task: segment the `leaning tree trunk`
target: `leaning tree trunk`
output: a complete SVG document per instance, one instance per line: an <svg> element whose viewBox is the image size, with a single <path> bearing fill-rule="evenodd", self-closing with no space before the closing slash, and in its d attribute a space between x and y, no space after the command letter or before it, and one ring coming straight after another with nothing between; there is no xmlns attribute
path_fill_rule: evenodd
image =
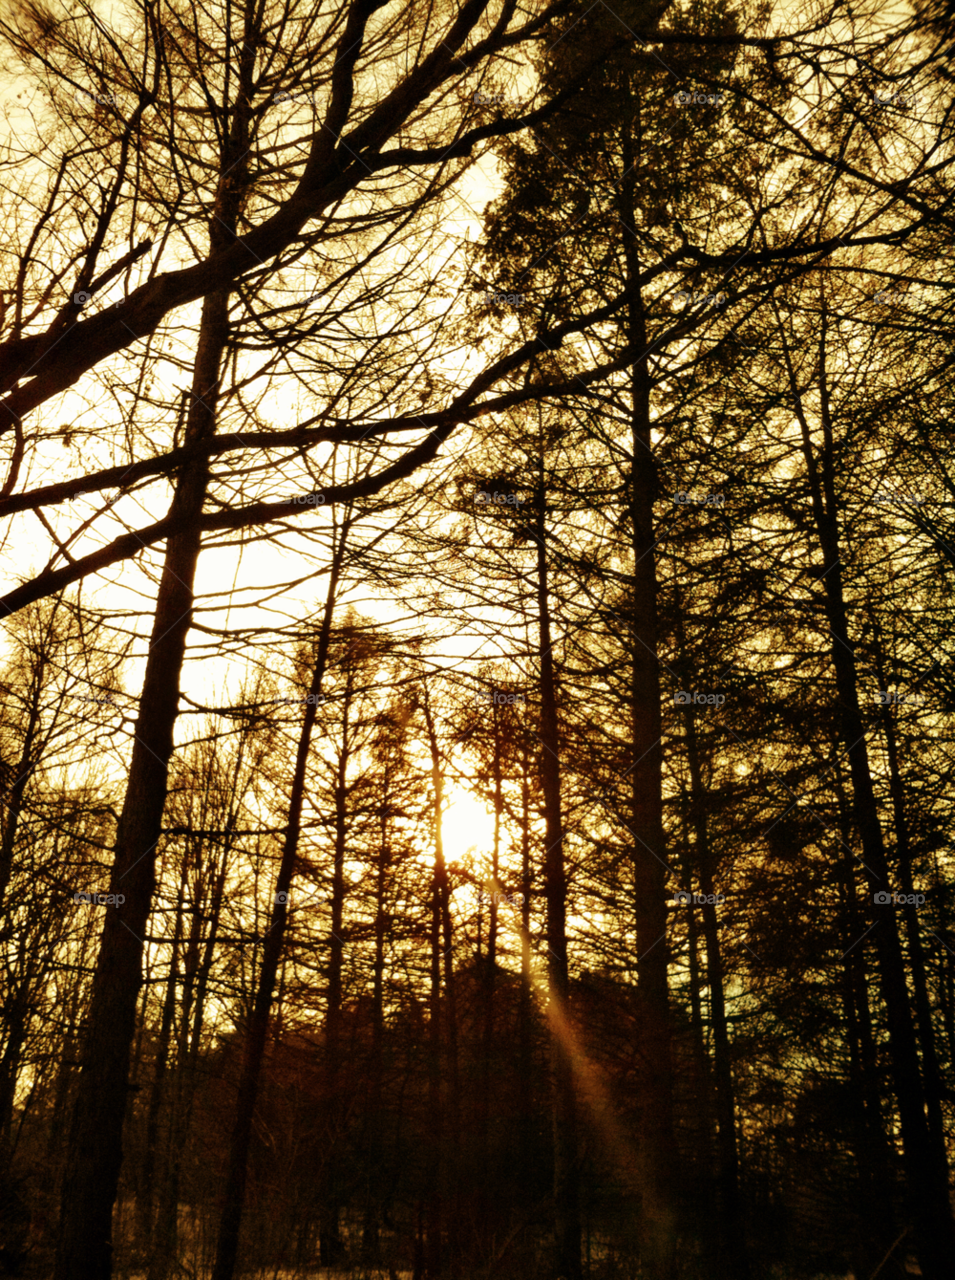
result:
<svg viewBox="0 0 955 1280"><path fill-rule="evenodd" d="M142 972L144 940L156 879L156 849L160 837L187 636L191 626L195 575L201 544L200 521L209 480L209 456L198 445L215 434L223 356L228 344L230 285L207 295L203 301L184 442L189 454L180 471L170 512L176 532L168 539L141 694L125 798L117 827L110 890L125 900L107 913L93 980L84 1055L70 1135L54 1280L109 1280L112 1267L111 1221L122 1161L122 1131L127 1099L129 1065ZM248 41L242 52L240 92L220 158L220 175L208 225L212 253L234 242L247 171L251 81L256 53L254 43Z"/></svg>
<svg viewBox="0 0 955 1280"><path fill-rule="evenodd" d="M198 452L181 471L170 513L179 531L167 543L134 739L127 788L117 830L109 893L123 896L123 903L108 910L93 978L84 1053L68 1147L68 1157L54 1280L108 1280L112 1265L111 1222L122 1160L122 1130L127 1098L129 1062L142 975L144 941L156 879L156 850L160 835L186 642L192 616L194 579L201 541L199 523L208 482L208 460ZM219 389L219 370L228 335L228 290L208 295L203 304L186 437L188 445L214 433Z"/></svg>
<svg viewBox="0 0 955 1280"><path fill-rule="evenodd" d="M914 1227L914 1248L925 1280L951 1280L955 1275L955 1234L950 1203L946 1151L935 1142L925 1114L925 1099L904 960L893 903L873 903L871 930L877 953L881 991L886 1010L892 1069L900 1123L909 1217ZM832 636L831 653L841 714L841 735L849 766L854 810L870 892L874 894L892 889L878 808L869 765L866 734L860 710L855 652L850 639L844 593L840 538L836 507L832 426L825 369L826 327L824 311L819 345L821 410L824 444L819 462L787 347L784 351L795 414L800 427L818 546L824 562L820 576L825 590L826 615Z"/></svg>

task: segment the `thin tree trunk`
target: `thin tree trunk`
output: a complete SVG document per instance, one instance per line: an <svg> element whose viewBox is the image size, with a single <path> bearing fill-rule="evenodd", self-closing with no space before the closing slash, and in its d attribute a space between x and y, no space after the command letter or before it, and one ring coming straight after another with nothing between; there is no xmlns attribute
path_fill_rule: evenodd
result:
<svg viewBox="0 0 955 1280"><path fill-rule="evenodd" d="M438 927L444 974L444 1007L442 1011L440 997L440 967L437 1005L432 1010L443 1024L432 1054L433 1065L439 1064L447 1081L446 1100L439 1101L440 1113L438 1126L441 1176L448 1182L452 1210L456 1208L458 1185L454 1166L443 1149L443 1138L445 1119L451 1132L460 1133L460 1101L458 1069L456 997L453 958L453 930L450 909L450 885L443 843L444 778L436 726L426 686L424 694L423 707L431 759L434 817L435 856L432 912L437 911L437 921L432 920L432 932ZM433 1248L429 1229L429 1275L439 1275L444 1263L445 1235L447 1251L454 1257L461 1223L459 1214L451 1212L449 1224L444 1221L443 1196L436 1186L434 1195L435 1237ZM432 1272L431 1265L437 1265L439 1269ZM432 994L435 989L432 973Z"/></svg>
<svg viewBox="0 0 955 1280"><path fill-rule="evenodd" d="M495 701L492 705L493 727L493 746L492 769L494 788L494 827L491 876L492 892L489 913L487 950L482 973L483 1018L481 1060L480 1114L479 1119L480 1169L478 1193L480 1203L479 1230L486 1231L489 1220L489 1209L491 1129L491 1077L495 1035L495 1002L497 967L498 906L501 830L503 803L501 712Z"/></svg>
<svg viewBox="0 0 955 1280"><path fill-rule="evenodd" d="M546 492L542 479L535 494L536 585L539 642L541 775L545 814L545 845L544 864L547 919L549 1017L551 1022L554 1183L554 1225L557 1274L569 1280L579 1280L582 1274L576 1106L569 1018L569 970L566 928L567 888L561 796L560 744L551 628L545 517Z"/></svg>
<svg viewBox="0 0 955 1280"><path fill-rule="evenodd" d="M746 1249L739 1179L739 1163L736 1132L736 1109L724 991L724 975L716 906L712 901L703 901L702 910L713 1043L713 1054L718 1132L720 1183L720 1248L712 1273L721 1280L747 1280L749 1269ZM700 890L705 900L715 896L712 859L706 816L706 792L703 780L694 709L687 708L687 748L692 800L691 810L697 846Z"/></svg>
<svg viewBox="0 0 955 1280"><path fill-rule="evenodd" d="M224 1186L215 1260L211 1280L232 1280L236 1265L245 1195L253 1119L267 1035L270 1012L287 923L289 893L299 841L309 751L318 702L327 662L336 592L347 536L345 525L333 560L318 646L298 744L290 794L289 811L269 927L265 938L258 984L247 1033Z"/></svg>
<svg viewBox="0 0 955 1280"><path fill-rule="evenodd" d="M368 1138L366 1155L367 1167L367 1188L363 1230L362 1255L366 1265L378 1267L381 1261L380 1224L382 1209L380 1201L380 1186L376 1176L381 1166L383 1139L380 1129L383 1097L384 1001L385 942L388 928L387 909L387 877L391 859L389 803L391 770L385 764L382 789L382 801L379 826L379 853L375 879L374 953L372 1007L372 1037L367 1109L365 1125Z"/></svg>
<svg viewBox="0 0 955 1280"><path fill-rule="evenodd" d="M872 1082L867 1080L863 1064L862 1025L858 1003L859 992L865 988L864 975L856 972L864 962L864 949L860 946L843 958L842 978L839 987L846 1027L846 1042L849 1053L849 1091L848 1102L857 1175L857 1200L856 1215L858 1229L852 1252L853 1269L857 1275L870 1276L884 1256L886 1244L896 1238L894 1206L884 1170L884 1135L881 1130L881 1117L872 1107ZM843 929L844 936L859 936L860 917L854 903L855 875L850 860L846 858L843 864L845 874L841 885L840 904L845 923Z"/></svg>
<svg viewBox="0 0 955 1280"><path fill-rule="evenodd" d="M201 947L202 920L199 906L203 899L201 850L196 859L200 868L182 974L182 1000L177 1045L175 1083L169 1125L162 1185L163 1196L157 1216L149 1263L147 1280L164 1280L176 1266L179 1235L179 1204L182 1169L198 1081L197 1071L201 1041L206 984L217 930L217 911L213 910L211 935ZM226 825L227 841L234 822L231 814ZM187 856L184 860L183 893L189 860Z"/></svg>
<svg viewBox="0 0 955 1280"><path fill-rule="evenodd" d="M653 503L657 493L656 463L652 450L650 403L652 384L645 356L635 361L631 371L631 474L629 492L632 574L631 730L633 765L629 768L633 857L640 1042L643 1084L640 1114L643 1198L642 1211L642 1261L650 1280L670 1280L675 1271L677 1230L675 1150L673 1115L671 1030L669 1005L666 882L667 874L662 795L662 726ZM639 284L640 265L635 241L629 235L624 242L627 275L631 294L628 310L628 340L637 351L648 349L645 315ZM625 226L634 226L636 199L636 160L630 135L625 134L623 154L624 170L620 198Z"/></svg>
<svg viewBox="0 0 955 1280"><path fill-rule="evenodd" d="M533 1051L532 1040L532 985L530 923L531 914L530 797L530 763L526 737L522 737L521 752L521 979L519 1007L519 1071L518 1092L520 1156L528 1162L531 1156L532 1114L533 1093L532 1084Z"/></svg>
<svg viewBox="0 0 955 1280"><path fill-rule="evenodd" d="M442 1182L444 1147L444 1102L442 1090L443 1047L441 993L441 883L439 869L443 869L443 849L441 837L440 782L438 777L434 787L435 861L431 885L430 928L429 1055L428 1064L429 1144L427 1155L426 1188L427 1201L423 1212L419 1209L417 1242L423 1240L423 1245L416 1244L416 1274L426 1275L432 1280L441 1275L443 1263L443 1209Z"/></svg>
<svg viewBox="0 0 955 1280"><path fill-rule="evenodd" d="M166 1072L179 976L178 969L178 957L184 890L185 862L183 868L183 879L178 897L170 966L162 1012L154 1066L153 1081L146 1121L144 1146L140 1180L141 1192L139 1210L141 1245L146 1257L151 1255L155 1195L154 1173L159 1134L159 1117L166 1090Z"/></svg>
<svg viewBox="0 0 955 1280"><path fill-rule="evenodd" d="M334 1158L335 1128L341 1109L338 1093L340 1085L341 1029L344 953L343 930L345 893L344 866L348 830L347 775L350 747L349 738L351 729L349 717L353 692L353 670L348 670L343 700L342 745L338 760L334 791L335 810L327 1005L324 1054L324 1086L327 1136L326 1151L331 1157L324 1162L324 1188L320 1232L320 1260L323 1266L337 1266L341 1259L342 1245L339 1226L340 1200L337 1172L338 1163Z"/></svg>
<svg viewBox="0 0 955 1280"><path fill-rule="evenodd" d="M15 776L6 806L2 834L0 838L0 922L3 917L3 903L12 872L14 848L26 790L31 780L36 763L33 759L34 743L40 715L40 701L43 681L41 666L34 674L30 707L19 759L15 768Z"/></svg>
<svg viewBox="0 0 955 1280"><path fill-rule="evenodd" d="M921 1052L928 1122L933 1144L940 1150L945 1150L945 1131L942 1108L943 1088L928 990L924 953L919 930L917 906L907 902L901 906L911 970L919 1041ZM889 784L892 801L898 871L903 894L907 897L913 896L914 890L911 869L911 851L908 824L905 809L905 793L900 769L898 740L891 704L883 703L882 714L889 768ZM877 672L881 689L887 689L881 640L877 630L875 650Z"/></svg>
<svg viewBox="0 0 955 1280"><path fill-rule="evenodd" d="M951 1280L955 1275L955 1234L950 1205L946 1153L933 1140L925 1115L925 1099L894 904L873 903L873 937L877 951L881 989L886 1009L895 1091L898 1104L906 1178L909 1216L914 1226L915 1251L925 1280ZM826 322L823 311L820 341L820 384L824 443L820 468L787 348L785 354L795 413L801 429L816 532L824 562L821 574L832 641L831 651L841 712L843 746L849 761L854 810L870 892L886 892L892 888L869 764L865 732L859 705L855 654L850 639L843 587L833 468L833 443L825 367Z"/></svg>

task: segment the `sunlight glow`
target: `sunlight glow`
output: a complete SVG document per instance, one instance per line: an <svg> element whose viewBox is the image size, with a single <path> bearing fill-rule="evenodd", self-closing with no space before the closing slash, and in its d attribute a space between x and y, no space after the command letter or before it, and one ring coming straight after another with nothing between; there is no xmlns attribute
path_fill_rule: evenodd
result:
<svg viewBox="0 0 955 1280"><path fill-rule="evenodd" d="M446 860L449 864L464 862L470 854L481 860L491 855L494 836L494 815L480 801L465 791L455 792L444 813L443 830Z"/></svg>

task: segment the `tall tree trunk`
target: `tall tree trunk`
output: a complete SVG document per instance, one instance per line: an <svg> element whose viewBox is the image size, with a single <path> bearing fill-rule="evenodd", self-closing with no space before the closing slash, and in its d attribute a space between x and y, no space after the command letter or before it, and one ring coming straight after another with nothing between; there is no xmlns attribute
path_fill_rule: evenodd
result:
<svg viewBox="0 0 955 1280"><path fill-rule="evenodd" d="M651 1280L671 1280L676 1266L677 1215L668 970L666 883L667 874L662 795L662 724L653 503L657 493L656 461L652 449L650 403L652 384L646 357L641 355L631 367L631 474L628 498L633 565L632 582L631 729L633 763L630 769L631 833L633 840L634 903L638 957L637 973L643 1089L640 1110L640 1148L642 1160L642 1262ZM628 341L636 351L645 352L648 346L643 302L638 283L640 266L635 238L625 233L624 250L630 297L628 309ZM637 159L629 132L624 139L620 203L625 227L635 226Z"/></svg>
<svg viewBox="0 0 955 1280"><path fill-rule="evenodd" d="M339 1225L341 1194L338 1175L338 1163L334 1156L338 1118L342 1111L339 1093L341 1078L341 1027L344 953L343 930L345 894L344 865L348 832L347 779L351 727L349 717L354 689L354 671L350 667L347 673L342 708L342 744L338 760L334 791L335 808L327 1003L324 1054L324 1088L326 1119L326 1151L331 1157L324 1161L323 1192L319 1247L321 1264L328 1267L337 1266L341 1260L342 1246Z"/></svg>
<svg viewBox="0 0 955 1280"><path fill-rule="evenodd" d="M495 1003L497 968L498 907L501 831L503 808L502 747L501 711L495 701L492 705L493 727L492 773L494 788L494 826L491 877L492 892L489 913L487 950L482 972L482 998L483 1010L479 1131L480 1164L478 1194L479 1201L478 1228L483 1234L489 1225L489 1210L491 1131L492 1066L495 1044Z"/></svg>
<svg viewBox="0 0 955 1280"><path fill-rule="evenodd" d="M163 1004L153 1072L153 1080L146 1120L143 1157L140 1175L141 1196L138 1208L139 1212L141 1246L146 1257L151 1256L155 1194L154 1175L159 1137L159 1117L165 1095L167 1080L166 1073L176 1002L179 977L178 960L185 886L186 864L184 859L177 903L170 967Z"/></svg>
<svg viewBox="0 0 955 1280"><path fill-rule="evenodd" d="M549 596L545 486L541 478L535 493L536 587L539 644L541 775L545 815L544 871L547 912L546 931L548 950L548 998L551 1027L554 1184L554 1225L557 1274L569 1280L579 1280L582 1274L576 1105L569 1017L569 968L566 930L567 888L561 796L560 742Z"/></svg>
<svg viewBox="0 0 955 1280"><path fill-rule="evenodd" d="M456 998L453 957L453 930L450 909L450 884L443 843L444 777L436 724L425 685L423 707L431 759L435 854L432 907L432 967L435 963L434 946L439 945L437 1000L435 1004L435 974L432 968L432 1018L437 1014L440 1029L436 1041L432 1040L432 1071L437 1067L447 1081L445 1097L441 1098L440 1079L438 1083L438 1122L435 1130L439 1153L439 1178L448 1183L452 1210L447 1223L444 1219L443 1196L439 1186L433 1188L433 1219L434 1241L430 1227L428 1239L428 1275L439 1275L444 1265L444 1250L455 1256L461 1225L457 1208L458 1184L456 1169L443 1145L445 1120L451 1133L460 1133L460 1097L458 1071ZM444 970L444 1002L440 998L440 969Z"/></svg>
<svg viewBox="0 0 955 1280"><path fill-rule="evenodd" d="M925 1098L895 908L891 901L886 904L873 902L873 937L877 951L881 989L888 1021L891 1061L901 1129L909 1216L914 1226L914 1246L925 1280L951 1280L955 1275L955 1235L950 1204L946 1152L934 1141L925 1116ZM824 561L820 574L824 586L827 618L832 636L831 653L841 714L842 742L849 761L854 811L870 893L886 892L892 889L879 815L869 765L865 730L859 706L855 653L850 640L844 595L834 478L833 437L826 376L826 317L823 309L819 348L819 377L823 439L820 467L787 346L784 352L795 414L800 426L818 544Z"/></svg>
<svg viewBox="0 0 955 1280"><path fill-rule="evenodd" d="M257 1094L268 1031L269 1017L288 918L288 899L299 841L309 750L323 677L326 669L337 586L347 538L347 524L342 529L331 567L325 608L298 746L290 792L289 811L272 910L264 944L259 979L247 1032L222 1199L222 1208L211 1280L232 1280L236 1266L247 1179L248 1159Z"/></svg>
<svg viewBox="0 0 955 1280"><path fill-rule="evenodd" d="M945 1132L942 1107L944 1091L938 1055L926 974L925 957L919 930L917 905L907 902L901 908L910 963L915 1004L918 1036L922 1062L927 1115L932 1141L938 1149L945 1150ZM892 803L898 872L903 894L908 898L914 894L911 865L911 845L905 807L905 792L900 768L899 747L892 704L886 702L881 705L889 770L889 784ZM880 687L884 692L887 688L881 637L876 622L876 666Z"/></svg>
<svg viewBox="0 0 955 1280"><path fill-rule="evenodd" d="M724 991L724 974L716 905L704 900L702 911L706 958L707 984L709 989L718 1134L720 1202L719 1225L719 1252L711 1273L722 1280L747 1280L749 1269L747 1257L739 1180L735 1098ZM691 783L691 813L695 833L701 894L707 899L715 896L712 855L706 818L707 795L703 779L694 708L688 707L686 711L688 760Z"/></svg>
<svg viewBox="0 0 955 1280"><path fill-rule="evenodd" d="M849 1061L849 1109L857 1174L856 1238L852 1245L851 1258L856 1275L872 1275L883 1259L887 1248L897 1236L885 1140L874 1076L867 1076L864 1030L869 1020L868 1008L861 1008L861 1000L867 1002L864 946L858 946L844 956L839 992L842 1001ZM843 936L856 939L865 929L856 901L856 874L850 855L843 859L843 876L840 883L840 906L843 919ZM890 1266L887 1275L897 1274L898 1269Z"/></svg>
<svg viewBox="0 0 955 1280"><path fill-rule="evenodd" d="M167 541L140 701L125 797L117 828L110 892L124 897L124 902L107 911L92 986L84 1056L70 1136L54 1280L109 1280L112 1267L111 1221L122 1161L122 1129L126 1109L130 1052L142 975L142 954L156 876L156 848L160 835L186 642L192 619L194 580L202 540L199 525L209 480L209 458L199 450L180 469L170 514L180 530ZM208 224L211 253L216 253L235 241L248 168L250 115L256 43L252 36L256 6L246 5L236 98L219 158L219 178ZM204 296L184 442L187 447L214 436L220 392L220 369L229 338L228 309L231 285Z"/></svg>
<svg viewBox="0 0 955 1280"><path fill-rule="evenodd" d="M43 683L43 668L42 664L34 671L28 718L24 733L19 759L15 767L15 775L5 807L3 826L0 836L0 923L3 918L4 900L12 872L15 842L23 807L26 790L32 778L35 765L34 746L40 715L40 701Z"/></svg>
<svg viewBox="0 0 955 1280"><path fill-rule="evenodd" d="M443 846L441 832L441 781L438 775L434 781L435 860L431 888L429 944L430 949L429 1036L428 1077L429 1139L426 1161L426 1202L423 1212L419 1209L418 1240L423 1239L423 1247L416 1246L416 1269L431 1280L441 1275L443 1264L443 1219L444 1215L442 1189L444 1157L444 1102L442 1086L443 1047L441 987L441 966L442 874L444 870ZM419 1248L422 1256L417 1259Z"/></svg>
<svg viewBox="0 0 955 1280"><path fill-rule="evenodd" d="M163 1280L176 1269L179 1237L179 1205L182 1170L199 1076L197 1072L201 1042L206 987L217 930L218 908L216 902L223 880L213 871L213 904L210 934L203 945L201 905L204 899L202 870L197 879L182 975L182 993L176 1055L176 1070L161 1185L162 1196L157 1214L146 1280ZM184 897L189 854L183 859L183 880L180 907ZM231 814L224 831L228 842L234 822ZM201 870L203 851L200 844L196 863ZM227 857L228 843L222 857Z"/></svg>
<svg viewBox="0 0 955 1280"><path fill-rule="evenodd" d="M532 1115L533 1097L532 1079L533 1059L532 1021L533 1002L530 929L532 876L531 870L530 811L530 777L531 763L526 735L522 734L521 749L521 980L518 1016L519 1025L518 1038L519 1062L518 1098L519 1120L519 1155L528 1163L532 1154L533 1119Z"/></svg>
<svg viewBox="0 0 955 1280"><path fill-rule="evenodd" d="M122 1129L126 1107L129 1061L142 976L142 954L156 877L156 848L160 835L186 642L192 616L193 587L201 540L198 524L208 483L208 462L201 453L182 468L170 512L181 528L167 543L134 739L127 788L117 830L109 893L123 896L124 902L107 910L93 979L82 1067L72 1121L54 1280L109 1280L112 1264L111 1221L122 1159ZM219 370L228 335L228 290L208 295L203 304L187 428L188 444L214 434L219 390Z"/></svg>
<svg viewBox="0 0 955 1280"><path fill-rule="evenodd" d="M380 1228L382 1209L378 1174L384 1145L381 1130L384 1065L382 1058L384 1047L384 993L385 945L388 928L387 901L388 870L391 862L390 814L389 809L391 768L386 764L383 769L382 794L379 822L379 849L375 880L374 954L372 1002L372 1036L365 1127L368 1136L365 1155L367 1188L363 1227L362 1260L367 1266L378 1268L381 1261Z"/></svg>

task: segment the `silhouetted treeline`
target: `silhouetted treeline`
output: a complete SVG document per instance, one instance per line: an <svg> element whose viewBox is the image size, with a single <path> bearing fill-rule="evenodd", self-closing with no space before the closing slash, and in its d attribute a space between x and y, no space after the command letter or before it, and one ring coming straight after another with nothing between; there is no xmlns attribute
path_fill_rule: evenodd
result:
<svg viewBox="0 0 955 1280"><path fill-rule="evenodd" d="M765 1277L955 1278L951 1172L955 1050L953 671L952 31L946 6L643 3L257 0L65 7L14 0L0 14L4 119L0 312L0 556L10 577L0 610L0 1273L56 1280L347 1274L423 1280L761 1280Z"/></svg>

